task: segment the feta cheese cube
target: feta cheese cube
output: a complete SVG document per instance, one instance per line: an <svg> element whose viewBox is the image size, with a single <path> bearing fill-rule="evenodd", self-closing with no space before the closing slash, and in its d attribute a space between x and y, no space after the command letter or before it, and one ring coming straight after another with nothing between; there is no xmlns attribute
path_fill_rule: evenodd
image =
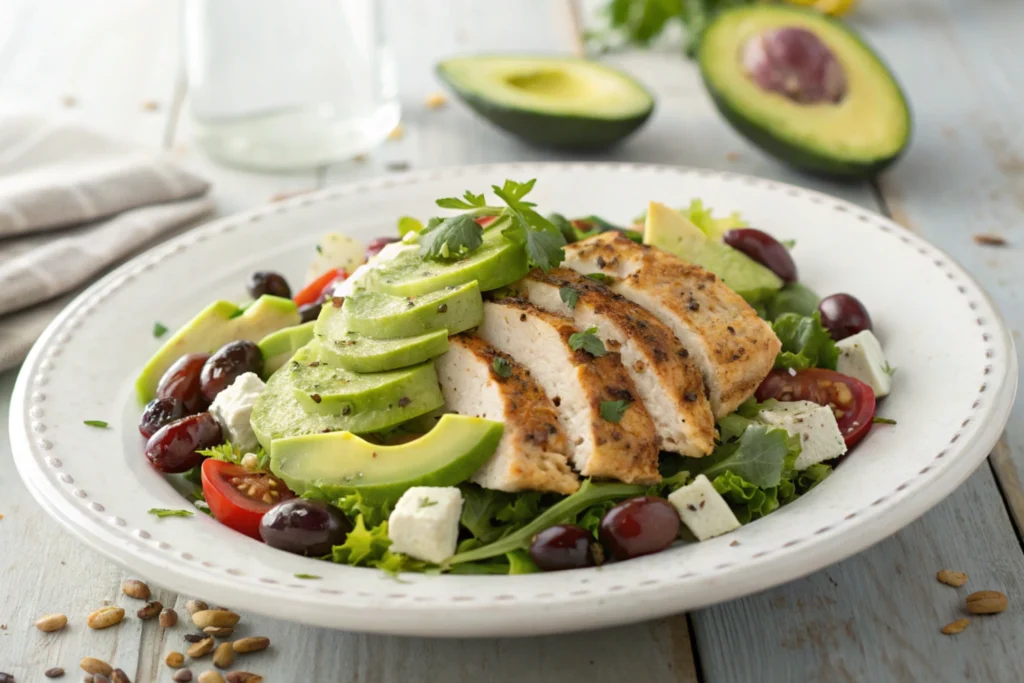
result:
<svg viewBox="0 0 1024 683"><path fill-rule="evenodd" d="M388 524L388 535L392 542L390 549L394 552L403 553L417 559L439 564L453 556L456 550L460 518L463 501L460 490L454 487L424 487L411 487L402 495L390 516Z"/></svg>
<svg viewBox="0 0 1024 683"><path fill-rule="evenodd" d="M233 383L219 393L208 410L221 426L225 436L230 443L243 451L258 449L259 443L250 423L251 414L256 401L265 389L265 383L254 373L244 373L236 378Z"/></svg>
<svg viewBox="0 0 1024 683"><path fill-rule="evenodd" d="M682 521L693 534L701 541L721 535L740 527L740 523L726 501L714 488L713 483L702 473L691 483L678 489L667 497L677 510Z"/></svg>
<svg viewBox="0 0 1024 683"><path fill-rule="evenodd" d="M866 383L873 389L876 397L884 397L890 393L892 380L890 369L878 340L870 330L865 330L838 342L839 356L837 364L837 371Z"/></svg>
<svg viewBox="0 0 1024 683"><path fill-rule="evenodd" d="M802 449L794 468L801 470L823 461L832 459L844 454L847 448L833 412L829 407L806 401L781 402L773 409L760 411L759 420L768 425L782 429L800 439Z"/></svg>

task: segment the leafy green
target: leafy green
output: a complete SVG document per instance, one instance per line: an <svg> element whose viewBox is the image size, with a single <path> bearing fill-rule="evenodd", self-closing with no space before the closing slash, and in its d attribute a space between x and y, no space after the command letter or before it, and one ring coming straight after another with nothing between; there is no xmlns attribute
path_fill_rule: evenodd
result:
<svg viewBox="0 0 1024 683"><path fill-rule="evenodd" d="M613 224L598 216L592 215L570 220L559 214L551 214L549 218L560 230L569 243L577 242L601 233L610 232L619 232L635 242L642 243L642 232Z"/></svg>
<svg viewBox="0 0 1024 683"><path fill-rule="evenodd" d="M770 513L780 507L779 487L773 487L761 488L751 483L740 476L730 471L726 471L712 480L713 486L727 501L741 523L746 523Z"/></svg>
<svg viewBox="0 0 1024 683"><path fill-rule="evenodd" d="M622 400L616 400L614 401L601 401L599 409L600 415L603 420L614 423L619 423L625 412L631 403L630 401Z"/></svg>
<svg viewBox="0 0 1024 683"><path fill-rule="evenodd" d="M669 27L678 24L682 30L685 51L688 56L694 55L707 25L718 12L728 7L751 4L754 0L610 0L600 12L607 18L607 27L601 30L588 32L585 37L589 45L603 51L624 43L647 47Z"/></svg>
<svg viewBox="0 0 1024 683"><path fill-rule="evenodd" d="M152 508L148 510L148 514L152 514L159 518L172 517L189 517L193 516L194 512L189 510L179 509L170 509Z"/></svg>
<svg viewBox="0 0 1024 683"><path fill-rule="evenodd" d="M109 426L106 421L98 420L85 420L84 423L87 427L88 426L105 429Z"/></svg>
<svg viewBox="0 0 1024 683"><path fill-rule="evenodd" d="M421 245L425 257L434 260L457 260L463 258L481 246L483 239L483 228L468 214L461 214L447 218L424 230L421 234Z"/></svg>
<svg viewBox="0 0 1024 683"><path fill-rule="evenodd" d="M794 283L784 287L759 303L764 307L765 319L774 320L786 313L793 313L803 316L812 316L816 312L820 299L816 293L801 283Z"/></svg>
<svg viewBox="0 0 1024 683"><path fill-rule="evenodd" d="M579 293L575 288L564 286L559 289L560 297L563 303L571 309L574 309L578 303Z"/></svg>
<svg viewBox="0 0 1024 683"><path fill-rule="evenodd" d="M801 370L813 367L825 368L835 370L839 351L828 332L821 323L820 314L816 310L812 316L801 316L795 313L784 313L777 318L772 326L776 335L782 343L782 349L775 361L775 368Z"/></svg>
<svg viewBox="0 0 1024 683"><path fill-rule="evenodd" d="M498 356L493 359L492 367L497 375L502 378L506 378L510 376L512 371L512 367L510 362L506 358Z"/></svg>
<svg viewBox="0 0 1024 683"><path fill-rule="evenodd" d="M355 566L364 566L373 567L378 565L383 559L391 543L387 531L387 522L383 521L367 530L362 514L355 519L353 528L348 534L344 543L333 547L331 557L333 562Z"/></svg>
<svg viewBox="0 0 1024 683"><path fill-rule="evenodd" d="M718 242L728 230L747 226L746 221L742 219L739 213L735 212L726 217L718 218L712 216L711 208L705 207L701 199L693 199L687 208L680 210L680 213L695 225L711 239Z"/></svg>
<svg viewBox="0 0 1024 683"><path fill-rule="evenodd" d="M582 349L593 356L598 357L606 355L607 351L602 341L596 335L597 327L592 327L580 332L574 333L569 337L568 344L572 350L577 351Z"/></svg>
<svg viewBox="0 0 1024 683"><path fill-rule="evenodd" d="M527 549L534 535L550 526L572 520L589 506L609 500L619 500L642 494L645 490L644 486L615 483L595 483L587 478L576 492L564 498L534 517L526 524L494 541L482 546L459 552L447 561L446 565L451 566L493 558L513 551ZM465 502L463 515L465 519Z"/></svg>
<svg viewBox="0 0 1024 683"><path fill-rule="evenodd" d="M521 574L538 573L540 570L525 550L516 550L505 554L505 556L509 563L508 574L512 575Z"/></svg>
<svg viewBox="0 0 1024 683"><path fill-rule="evenodd" d="M200 455L235 464L240 464L241 459L244 455L241 450L229 443L225 443L208 449L204 449L196 451ZM257 455L265 455L263 449L260 449Z"/></svg>
<svg viewBox="0 0 1024 683"><path fill-rule="evenodd" d="M553 213L548 215L548 220L557 227L567 243L572 243L579 240L573 225L565 216L557 213Z"/></svg>
<svg viewBox="0 0 1024 683"><path fill-rule="evenodd" d="M343 512L350 522L355 524L358 519L363 519L365 523L375 527L387 520L391 512L391 505L376 502L371 504L365 500L362 494L357 491L338 499L329 501ZM304 498L325 499L318 497L316 490L306 492L311 495L302 494Z"/></svg>
<svg viewBox="0 0 1024 683"><path fill-rule="evenodd" d="M419 233L423 231L424 227L421 221L409 216L403 216L399 219L398 226L398 232L400 237L404 237L408 233Z"/></svg>
<svg viewBox="0 0 1024 683"><path fill-rule="evenodd" d="M463 506L460 521L462 526L470 532L477 544L470 547L488 544L515 530L538 515L545 506L542 494L536 492L510 493L482 488L474 484L464 484L460 487L463 498Z"/></svg>
<svg viewBox="0 0 1024 683"><path fill-rule="evenodd" d="M718 423L720 438L723 443L732 442L739 438L753 421L752 418L745 417L737 413L732 413L721 418Z"/></svg>
<svg viewBox="0 0 1024 683"><path fill-rule="evenodd" d="M154 322L153 329L152 333L155 338L159 338L163 336L168 330L166 326L159 322Z"/></svg>
<svg viewBox="0 0 1024 683"><path fill-rule="evenodd" d="M797 472L793 480L794 482L797 495L802 495L813 488L830 475L833 471L833 467L825 463L817 463Z"/></svg>
<svg viewBox="0 0 1024 683"><path fill-rule="evenodd" d="M707 465L700 468L700 472L712 480L728 471L758 487L767 488L777 486L785 470L792 468L792 464L799 452L799 446L796 455L790 455L790 436L783 430L770 428L764 425L751 423L743 432L738 441L719 445L711 455L698 461L702 466L705 460L709 461Z"/></svg>
<svg viewBox="0 0 1024 683"><path fill-rule="evenodd" d="M586 277L600 283L605 284L611 284L615 282L615 278L611 276L604 273L591 273L586 275Z"/></svg>

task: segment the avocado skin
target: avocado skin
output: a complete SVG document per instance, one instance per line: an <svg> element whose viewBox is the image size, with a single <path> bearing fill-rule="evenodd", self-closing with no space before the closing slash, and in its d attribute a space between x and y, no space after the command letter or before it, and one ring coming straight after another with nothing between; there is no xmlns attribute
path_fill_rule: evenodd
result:
<svg viewBox="0 0 1024 683"><path fill-rule="evenodd" d="M903 109L906 113L907 134L900 148L892 155L862 162L838 158L800 147L779 138L757 121L732 104L717 88L706 67L710 61L719 57L702 48L698 57L702 80L708 93L719 112L735 130L749 141L780 161L795 168L827 178L841 180L869 180L896 162L908 148L913 134L913 116L904 90L896 80L890 68L860 36L841 22L813 11L797 7L786 7L789 12L807 14L840 29L854 40L861 49L869 53L884 68L899 94ZM725 17L731 12L749 12L751 7L740 7L718 13L717 18Z"/></svg>
<svg viewBox="0 0 1024 683"><path fill-rule="evenodd" d="M651 107L641 114L621 119L610 119L579 116L567 116L534 112L524 109L499 105L481 96L463 89L446 72L441 64L436 67L435 71L439 78L451 88L454 93L478 114L503 130L533 145L551 149L570 151L597 151L606 149L622 141L634 132L649 119L654 110L653 97Z"/></svg>

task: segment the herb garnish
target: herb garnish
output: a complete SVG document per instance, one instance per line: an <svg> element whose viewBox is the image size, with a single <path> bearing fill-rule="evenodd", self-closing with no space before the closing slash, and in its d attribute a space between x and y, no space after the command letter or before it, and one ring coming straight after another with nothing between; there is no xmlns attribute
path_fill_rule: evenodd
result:
<svg viewBox="0 0 1024 683"><path fill-rule="evenodd" d="M579 296L579 292L575 289L567 286L563 286L559 290L560 297L563 303L571 309L575 308L577 304Z"/></svg>
<svg viewBox="0 0 1024 683"><path fill-rule="evenodd" d="M884 373L891 377L895 375L898 368L892 367L887 361L882 369Z"/></svg>
<svg viewBox="0 0 1024 683"><path fill-rule="evenodd" d="M192 511L181 509L170 509L152 508L148 510L148 514L152 514L159 518L172 517L190 517L194 514Z"/></svg>
<svg viewBox="0 0 1024 683"><path fill-rule="evenodd" d="M428 497L423 497L419 502L419 508L424 508L433 506L437 505L437 501L430 500Z"/></svg>
<svg viewBox="0 0 1024 683"><path fill-rule="evenodd" d="M154 324L152 333L155 338L159 338L163 336L168 330L166 326L159 322L155 322Z"/></svg>
<svg viewBox="0 0 1024 683"><path fill-rule="evenodd" d="M510 376L512 371L512 367L509 361L502 357L495 357L492 364L493 369L498 376L502 378L506 378Z"/></svg>
<svg viewBox="0 0 1024 683"><path fill-rule="evenodd" d="M629 401L621 400L613 401L602 401L600 405L600 414L601 418L609 422L615 423L619 423L630 403Z"/></svg>
<svg viewBox="0 0 1024 683"><path fill-rule="evenodd" d="M108 424L106 421L98 420L85 420L84 424L88 426L105 429L108 428Z"/></svg>
<svg viewBox="0 0 1024 683"><path fill-rule="evenodd" d="M616 282L615 278L611 276L604 273L596 272L585 275L586 277L600 283L605 284L610 284Z"/></svg>
<svg viewBox="0 0 1024 683"><path fill-rule="evenodd" d="M305 573L297 573L293 576L298 579L306 579L308 580L321 579L322 577L318 575L309 574Z"/></svg>
<svg viewBox="0 0 1024 683"><path fill-rule="evenodd" d="M872 423L877 424L896 425L897 423L895 420L878 416L874 416L872 419Z"/></svg>
<svg viewBox="0 0 1024 683"><path fill-rule="evenodd" d="M607 351L602 341L596 336L597 328L591 327L584 331L575 333L569 337L568 344L572 350L577 351L582 349L593 356L598 357L606 355Z"/></svg>
<svg viewBox="0 0 1024 683"><path fill-rule="evenodd" d="M473 218L470 214L461 214L443 220L423 232L421 242L426 258L437 260L456 260L462 258L478 248L482 243L483 229Z"/></svg>

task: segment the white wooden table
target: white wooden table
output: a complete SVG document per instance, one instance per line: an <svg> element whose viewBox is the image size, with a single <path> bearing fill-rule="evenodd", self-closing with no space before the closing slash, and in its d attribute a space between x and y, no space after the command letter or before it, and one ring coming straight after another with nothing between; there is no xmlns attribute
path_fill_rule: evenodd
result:
<svg viewBox="0 0 1024 683"><path fill-rule="evenodd" d="M245 633L270 636L273 647L244 661L247 668L275 681L416 682L606 682L987 681L1024 681L1024 556L1020 536L1024 515L1024 408L1018 404L1004 439L985 465L945 502L906 529L856 557L775 590L674 618L593 633L520 640L434 640L370 636L316 629L266 618L243 616ZM648 83L659 99L654 120L627 144L600 158L692 165L752 173L826 191L882 212L949 251L987 287L1019 339L1024 323L1024 59L1024 3L1008 0L867 0L852 20L888 59L909 93L917 119L911 153L877 183L830 184L785 169L744 143L714 114L694 68L675 49L607 56ZM459 52L516 50L570 52L578 45L566 0L495 2L491 0L391 0L387 29L398 50L406 136L383 146L368 158L292 175L254 175L220 167L205 159L191 142L186 117L179 117L177 4L166 0L6 0L0 4L0 103L20 102L49 113L72 116L110 133L151 147L165 147L214 182L220 213L231 212L270 200L275 195L388 172L389 163L406 162L413 168L476 162L551 159L552 153L527 147L493 130L456 103L440 111L426 109L423 98L440 87L431 72L438 58ZM163 659L170 650L185 650L182 626L167 631L132 618L114 630L86 630L83 617L106 601L128 604L118 590L124 572L65 533L31 501L3 444L0 461L0 669L22 681L39 681L49 667L62 666L77 681L79 658L90 655L112 662L136 681L171 681ZM973 587L1000 589L1011 598L1008 612L979 620L957 637L939 635L939 628L960 615L961 594L937 583L933 576L941 567L967 571ZM73 625L56 636L40 634L32 625L38 615L67 612ZM14 376L0 376L0 429L6 434L7 405ZM1000 233L1010 244L997 249L974 244L972 233ZM184 597L157 590L157 598L184 614Z"/></svg>

